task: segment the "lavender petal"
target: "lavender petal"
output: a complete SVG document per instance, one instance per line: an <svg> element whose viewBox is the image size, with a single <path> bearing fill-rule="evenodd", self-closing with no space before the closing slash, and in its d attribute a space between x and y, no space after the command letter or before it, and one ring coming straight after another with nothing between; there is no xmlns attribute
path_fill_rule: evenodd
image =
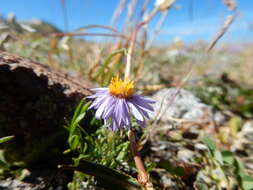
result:
<svg viewBox="0 0 253 190"><path fill-rule="evenodd" d="M133 102L139 106L151 111L154 111L153 107L148 104L152 104L150 103L150 99L147 100L147 99L142 96L137 95L133 95L135 96L131 96L133 97L128 100L132 102Z"/></svg>
<svg viewBox="0 0 253 190"><path fill-rule="evenodd" d="M134 98L138 98L142 101L144 101L148 103L149 104L154 104L155 102L155 101L147 97L138 95L133 95Z"/></svg>
<svg viewBox="0 0 253 190"><path fill-rule="evenodd" d="M89 90L93 91L96 92L96 93L108 91L108 88L94 88Z"/></svg>
<svg viewBox="0 0 253 190"><path fill-rule="evenodd" d="M116 100L112 97L110 97L110 98L104 112L103 117L105 119L109 118L110 116L111 118L114 111L115 107L115 102Z"/></svg>
<svg viewBox="0 0 253 190"><path fill-rule="evenodd" d="M132 112L134 116L137 120L144 121L144 118L140 111L139 111L133 103L128 101L127 103L129 107L130 107Z"/></svg>
<svg viewBox="0 0 253 190"><path fill-rule="evenodd" d="M89 109L93 108L97 109L103 102L107 97L108 96L107 93L105 93L103 94L94 100L94 102L90 105Z"/></svg>
<svg viewBox="0 0 253 190"><path fill-rule="evenodd" d="M109 97L106 97L103 102L98 108L96 112L96 116L95 114L96 118L101 118L101 117L103 113L104 112L109 100Z"/></svg>

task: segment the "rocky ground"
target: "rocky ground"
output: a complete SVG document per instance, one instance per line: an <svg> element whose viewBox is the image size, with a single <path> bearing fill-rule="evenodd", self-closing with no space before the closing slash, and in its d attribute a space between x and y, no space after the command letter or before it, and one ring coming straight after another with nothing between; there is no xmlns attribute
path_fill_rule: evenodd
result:
<svg viewBox="0 0 253 190"><path fill-rule="evenodd" d="M217 170L210 170L204 158L207 157L208 147L201 139L207 135L216 139L216 141L221 147L236 153L238 157L243 160L246 169L252 173L253 163L250 157L252 136L253 136L253 120L243 120L241 124L240 128L233 141L229 140L226 145L223 139L218 137L227 130L234 130L228 128L232 127L230 116L225 112L216 110L213 106L205 104L189 90L171 88L169 89L163 89L159 91L151 97L157 101L155 108L155 115L158 119L151 133L151 138L148 142L146 149L143 154L146 161L156 163L156 167L152 169L151 176L153 181L157 189L196 189L199 182L203 182L204 184L208 184L210 189L215 189L225 184L221 171ZM37 172L38 176L31 178L31 173L27 172L24 182L14 178L9 178L0 181L0 189L7 190L36 190L45 189L60 190L66 188L58 184L65 184L66 177L59 180L58 174L53 171L54 175L49 171L43 174L43 170ZM54 177L58 178L57 185L50 186ZM216 182L212 184L209 180L215 180Z"/></svg>

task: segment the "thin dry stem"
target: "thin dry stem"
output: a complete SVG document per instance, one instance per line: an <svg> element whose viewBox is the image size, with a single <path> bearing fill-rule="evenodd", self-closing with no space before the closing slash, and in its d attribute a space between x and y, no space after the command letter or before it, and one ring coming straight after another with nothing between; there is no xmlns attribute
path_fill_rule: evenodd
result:
<svg viewBox="0 0 253 190"><path fill-rule="evenodd" d="M163 105L164 107L164 103L166 96L166 94L163 98L161 102L160 106L153 122L151 125L150 130L149 128L149 133L147 137L148 138L150 138L152 136L151 132L154 131L154 127L159 123L162 117L167 111L171 106L177 96L182 88L188 80L190 78L192 70L193 70L193 63L191 63L190 66L190 68L186 76L182 81L177 88L175 93L168 104L165 105L167 106L163 111L162 113L162 111ZM172 119L175 121L175 118Z"/></svg>
<svg viewBox="0 0 253 190"><path fill-rule="evenodd" d="M131 61L133 54L134 48L136 41L137 35L140 29L144 26L156 15L157 11L157 9L154 9L154 11L152 11L150 15L142 22L138 24L132 35L132 36L129 48L128 50L127 59L125 70L125 79L126 79L130 78L131 62Z"/></svg>
<svg viewBox="0 0 253 190"><path fill-rule="evenodd" d="M65 0L61 0L61 6L63 15L64 25L65 31L68 31L69 28L68 17L66 6L66 4Z"/></svg>
<svg viewBox="0 0 253 190"><path fill-rule="evenodd" d="M210 52L217 43L219 40L225 33L233 22L238 15L238 13L237 13L233 15L229 15L224 23L222 27L213 40L208 47L207 52Z"/></svg>
<svg viewBox="0 0 253 190"><path fill-rule="evenodd" d="M132 36L132 41L131 39L130 45L128 51L126 64L125 71L125 79L129 79L130 77L131 64L131 60L133 55L134 45L135 45L136 37L138 31L136 30L135 30Z"/></svg>
<svg viewBox="0 0 253 190"><path fill-rule="evenodd" d="M168 109L171 105L174 101L176 97L179 93L182 88L188 80L190 78L193 66L191 63L190 68L190 69L186 76L182 81L180 85L178 87L175 94L174 95L169 103L168 107L167 108L167 109L164 109L164 110L157 119L157 123L155 124L158 124L162 116L166 113Z"/></svg>
<svg viewBox="0 0 253 190"><path fill-rule="evenodd" d="M118 5L116 9L113 14L111 21L112 25L115 25L119 18L126 6L127 0L121 0Z"/></svg>
<svg viewBox="0 0 253 190"><path fill-rule="evenodd" d="M138 0L133 0L129 2L128 7L128 11L126 21L126 26L129 26L132 22L132 18L133 20L134 13Z"/></svg>
<svg viewBox="0 0 253 190"><path fill-rule="evenodd" d="M145 0L143 4L143 8L142 6L140 17L142 18L144 14L145 13L147 8L150 1L151 0Z"/></svg>
<svg viewBox="0 0 253 190"><path fill-rule="evenodd" d="M80 32L76 33L78 32L70 32L66 33L53 33L52 35L56 37L71 36L100 36L111 37L120 38L127 39L128 41L129 37L121 34L113 33L94 33Z"/></svg>
<svg viewBox="0 0 253 190"><path fill-rule="evenodd" d="M166 19L168 14L168 10L164 11L163 11L160 18L157 23L155 27L154 31L149 41L148 41L145 49L149 49L151 46L154 40L161 30L161 28Z"/></svg>
<svg viewBox="0 0 253 190"><path fill-rule="evenodd" d="M99 28L111 31L117 33L119 33L119 31L113 27L105 25L101 25L96 24L92 25L88 25L83 27L81 27L73 31L75 32L89 29L98 28Z"/></svg>

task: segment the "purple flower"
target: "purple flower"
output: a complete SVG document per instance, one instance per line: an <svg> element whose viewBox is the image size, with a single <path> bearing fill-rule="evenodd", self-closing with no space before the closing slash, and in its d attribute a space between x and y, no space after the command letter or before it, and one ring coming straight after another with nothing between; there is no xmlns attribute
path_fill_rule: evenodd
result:
<svg viewBox="0 0 253 190"><path fill-rule="evenodd" d="M123 128L127 128L127 129L131 128L131 121L130 117L131 113L135 118L138 123L142 126L145 126L146 119L149 119L154 110L150 104L154 104L155 101L143 96L138 95L134 93L134 84L132 81L126 80L123 81L117 77L112 79L112 80L108 88L96 88L91 90L95 92L94 95L87 97L94 99L94 100L90 107L96 109L96 118L104 120L106 126L107 126L113 131Z"/></svg>

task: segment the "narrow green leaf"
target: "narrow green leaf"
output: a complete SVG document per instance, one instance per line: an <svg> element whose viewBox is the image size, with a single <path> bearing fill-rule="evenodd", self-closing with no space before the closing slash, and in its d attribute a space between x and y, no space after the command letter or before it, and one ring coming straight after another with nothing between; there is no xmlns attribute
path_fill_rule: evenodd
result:
<svg viewBox="0 0 253 190"><path fill-rule="evenodd" d="M63 154L67 154L71 152L71 149L68 149L64 151Z"/></svg>
<svg viewBox="0 0 253 190"><path fill-rule="evenodd" d="M80 113L74 121L75 122L71 123L70 135L72 135L77 127L78 123L84 118L85 114L86 113Z"/></svg>
<svg viewBox="0 0 253 190"><path fill-rule="evenodd" d="M104 79L105 78L104 74L106 73L104 72L106 67L107 67L110 62L112 58L118 54L122 53L126 54L126 49L124 48L122 49L120 49L115 51L108 56L105 60L103 64L94 75L94 78L96 78L100 76Z"/></svg>
<svg viewBox="0 0 253 190"><path fill-rule="evenodd" d="M196 184L199 189L202 190L208 190L208 188L205 184L201 183L198 183Z"/></svg>
<svg viewBox="0 0 253 190"><path fill-rule="evenodd" d="M245 171L245 169L243 163L242 164L241 160L237 159L235 159L235 166L237 169L237 173L239 174L240 173L244 173Z"/></svg>
<svg viewBox="0 0 253 190"><path fill-rule="evenodd" d="M217 150L216 150L213 152L215 160L219 162L220 166L221 165L225 164L223 162L223 158L221 152Z"/></svg>
<svg viewBox="0 0 253 190"><path fill-rule="evenodd" d="M70 124L70 136L72 135L77 127L78 123L83 119L90 105L90 102L89 102L84 105L85 101L84 103L84 100L81 100L75 111L75 112Z"/></svg>
<svg viewBox="0 0 253 190"><path fill-rule="evenodd" d="M233 153L229 151L223 151L221 152L223 159L223 161L227 163L228 164L233 165L235 158Z"/></svg>
<svg viewBox="0 0 253 190"><path fill-rule="evenodd" d="M111 79L115 74L116 72L117 74L120 69L120 66L124 65L120 62L116 62L118 63L115 63L112 67L107 73L104 79L103 84L104 85L110 84L109 83Z"/></svg>
<svg viewBox="0 0 253 190"><path fill-rule="evenodd" d="M11 140L15 137L13 136L8 136L0 138L0 144Z"/></svg>
<svg viewBox="0 0 253 190"><path fill-rule="evenodd" d="M244 190L252 190L253 188L253 178L247 175L243 175L242 177L241 175L241 185Z"/></svg>
<svg viewBox="0 0 253 190"><path fill-rule="evenodd" d="M125 145L127 146L123 146L121 150L122 151L118 151L120 152L117 154L116 160L120 160L119 161L124 159L125 157L128 153L129 145L127 144L123 144L121 145Z"/></svg>
<svg viewBox="0 0 253 190"><path fill-rule="evenodd" d="M170 173L174 175L180 176L184 176L185 175L185 171L183 167L177 166L172 166L174 165L170 162L166 160L162 160L164 161L160 161L157 165L158 167L163 168L169 172Z"/></svg>
<svg viewBox="0 0 253 190"><path fill-rule="evenodd" d="M2 168L6 168L6 169L10 167L10 165L6 160L4 155L4 151L2 150L0 150L0 167Z"/></svg>
<svg viewBox="0 0 253 190"><path fill-rule="evenodd" d="M208 137L204 137L202 140L202 142L206 144L207 145L209 150L212 152L214 152L216 150L216 146L214 141L210 138Z"/></svg>
<svg viewBox="0 0 253 190"><path fill-rule="evenodd" d="M72 135L68 140L69 145L71 149L72 150L76 150L79 144L79 137L76 135Z"/></svg>
<svg viewBox="0 0 253 190"><path fill-rule="evenodd" d="M84 100L82 99L76 108L73 116L72 119L71 123L75 122L73 121L76 120L76 118L80 113L82 107L84 103Z"/></svg>
<svg viewBox="0 0 253 190"><path fill-rule="evenodd" d="M146 171L149 172L150 172L158 165L154 162L149 163L146 167Z"/></svg>
<svg viewBox="0 0 253 190"><path fill-rule="evenodd" d="M236 175L239 182L240 186L243 190L252 190L253 188L253 178L246 173L243 163L239 159L235 159L234 165L236 169L235 170L235 175Z"/></svg>
<svg viewBox="0 0 253 190"><path fill-rule="evenodd" d="M84 160L80 160L78 166L60 166L62 167L60 168L73 170L85 173L89 175L95 176L98 181L98 185L109 190L117 190L115 189L124 190L143 190L143 187L138 183L136 179L128 175L102 165L94 163Z"/></svg>

